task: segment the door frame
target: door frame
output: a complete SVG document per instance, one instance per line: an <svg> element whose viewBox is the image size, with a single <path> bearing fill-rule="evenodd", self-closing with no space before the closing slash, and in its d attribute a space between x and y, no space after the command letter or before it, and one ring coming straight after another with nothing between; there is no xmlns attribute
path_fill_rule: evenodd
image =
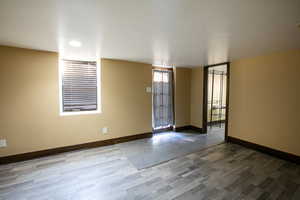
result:
<svg viewBox="0 0 300 200"><path fill-rule="evenodd" d="M229 102L230 84L230 62L222 62L224 63L220 63L211 65L204 66L203 83L203 116L202 131L203 133L207 133L207 124L208 126L207 117L208 99L208 70L210 67L214 67L222 65L227 65L227 71L226 90L226 100L225 123L225 142L229 141L228 140L228 125L229 107Z"/></svg>

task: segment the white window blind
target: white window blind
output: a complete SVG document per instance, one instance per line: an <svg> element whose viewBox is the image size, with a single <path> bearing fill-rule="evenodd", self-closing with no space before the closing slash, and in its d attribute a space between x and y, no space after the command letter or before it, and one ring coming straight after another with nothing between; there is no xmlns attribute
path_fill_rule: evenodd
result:
<svg viewBox="0 0 300 200"><path fill-rule="evenodd" d="M90 111L97 110L97 96L98 98L97 89L97 62L83 61L63 60L62 89L62 98L63 112L71 112L86 111Z"/></svg>

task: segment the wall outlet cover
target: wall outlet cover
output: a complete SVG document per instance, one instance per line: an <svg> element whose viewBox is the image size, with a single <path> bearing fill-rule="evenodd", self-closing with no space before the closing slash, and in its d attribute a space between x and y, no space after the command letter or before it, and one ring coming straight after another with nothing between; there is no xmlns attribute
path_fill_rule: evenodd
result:
<svg viewBox="0 0 300 200"><path fill-rule="evenodd" d="M4 139L0 139L0 147L6 147L7 145L6 140Z"/></svg>
<svg viewBox="0 0 300 200"><path fill-rule="evenodd" d="M105 134L109 133L108 132L108 128L107 127L103 127L102 129L102 133Z"/></svg>

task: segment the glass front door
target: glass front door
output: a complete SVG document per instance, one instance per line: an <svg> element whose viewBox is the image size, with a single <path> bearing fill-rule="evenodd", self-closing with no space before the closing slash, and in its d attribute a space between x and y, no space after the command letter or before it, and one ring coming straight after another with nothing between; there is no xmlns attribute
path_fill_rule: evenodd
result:
<svg viewBox="0 0 300 200"><path fill-rule="evenodd" d="M153 70L153 76L152 89L153 87L152 97L153 101L152 118L153 129L155 130L167 128L173 126L174 117L173 116L173 72L170 70Z"/></svg>

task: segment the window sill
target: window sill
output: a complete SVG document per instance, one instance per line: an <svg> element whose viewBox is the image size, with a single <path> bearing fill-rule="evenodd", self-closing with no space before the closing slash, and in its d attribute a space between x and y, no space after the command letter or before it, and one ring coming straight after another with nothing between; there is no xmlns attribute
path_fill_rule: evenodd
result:
<svg viewBox="0 0 300 200"><path fill-rule="evenodd" d="M101 111L100 110L97 110L93 111L85 111L69 112L60 112L60 116L67 116L82 115L88 115L97 114L101 114Z"/></svg>

